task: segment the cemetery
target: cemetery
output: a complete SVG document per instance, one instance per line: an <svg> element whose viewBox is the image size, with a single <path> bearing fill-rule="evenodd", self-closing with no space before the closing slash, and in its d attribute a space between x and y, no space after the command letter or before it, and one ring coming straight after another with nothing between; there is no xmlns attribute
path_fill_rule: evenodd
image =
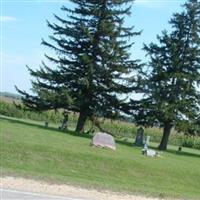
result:
<svg viewBox="0 0 200 200"><path fill-rule="evenodd" d="M199 0L164 1L122 0L83 0L49 1L1 1L1 9L9 10L8 14L16 14L16 16L1 16L0 20L1 24L1 39L5 39L1 47L8 43L1 56L7 60L0 63L8 70L1 70L4 86L10 85L17 94L0 91L0 156L1 180L5 177L13 179L23 178L23 185L29 179L36 182L43 181L48 184L67 185L75 188L117 195L130 195L135 195L134 199L153 199L187 199L200 200L200 4ZM43 53L39 46L34 46L40 36L42 47L47 48ZM59 3L60 9L54 7L52 3ZM26 3L36 3L31 9ZM45 29L42 22L46 22ZM29 190L33 189L30 183ZM31 11L37 7L36 12ZM0 190L5 192L6 188Z"/></svg>
<svg viewBox="0 0 200 200"><path fill-rule="evenodd" d="M48 127L44 126L43 122L19 119L9 117L1 116L0 124L1 128L0 137L5 143L1 146L1 167L3 176L11 175L34 179L34 177L38 177L42 180L59 183L64 183L89 188L103 189L114 191L131 193L164 198L175 198L198 199L200 195L199 187L200 183L199 175L200 173L200 154L199 150L184 148L178 153L178 147L169 145L169 150L165 152L159 152L159 157L152 157L152 151L157 151L157 143L151 142L150 138L146 155L143 155L142 151L144 147L135 145L135 138L126 141L115 138L116 150L105 148L94 147L90 145L94 138L89 135L78 135L74 132L69 130L66 132L58 129L57 125L50 123Z"/></svg>

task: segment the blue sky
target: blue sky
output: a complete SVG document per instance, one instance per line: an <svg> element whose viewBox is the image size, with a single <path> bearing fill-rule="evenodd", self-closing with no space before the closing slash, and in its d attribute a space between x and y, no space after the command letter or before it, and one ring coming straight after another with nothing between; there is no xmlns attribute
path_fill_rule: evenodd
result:
<svg viewBox="0 0 200 200"><path fill-rule="evenodd" d="M44 60L44 53L54 54L50 51L41 45L41 38L47 39L52 32L49 30L46 24L46 19L51 22L55 21L53 17L53 13L63 17L67 14L60 10L61 5L64 5L69 8L71 5L68 0L1 0L1 15L0 19L1 25L1 33L0 37L1 41L1 78L0 85L1 83L0 91L16 92L14 86L15 84L21 89L28 91L30 91L31 85L31 78L26 68L27 65L34 69L38 68L41 64L41 60ZM135 30L143 30L142 35L134 38L135 44L131 50L132 58L144 59L144 53L141 49L144 43L148 44L148 43L156 41L156 35L161 33L163 29L171 30L168 22L174 12L178 12L182 9L180 5L186 1L184 0L136 0L132 9L132 15L126 19L126 25L135 25Z"/></svg>

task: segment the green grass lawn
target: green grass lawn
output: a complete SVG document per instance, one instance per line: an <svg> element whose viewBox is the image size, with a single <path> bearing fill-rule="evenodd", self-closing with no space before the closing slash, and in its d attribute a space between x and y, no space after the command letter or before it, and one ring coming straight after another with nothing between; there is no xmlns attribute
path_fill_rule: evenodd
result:
<svg viewBox="0 0 200 200"><path fill-rule="evenodd" d="M68 183L85 187L111 190L137 194L149 195L163 197L171 197L185 199L200 199L200 151L184 148L182 153L176 154L177 147L169 146L169 150L163 153L161 158L151 158L141 155L141 148L132 146L131 143L120 141L117 142L117 150L115 151L91 147L90 142L91 140L89 136L78 136L73 132L63 133L52 126L52 128L46 128L40 123L28 120L21 120L0 116L0 136L1 146L0 150L1 164L1 168L3 175L14 175L28 177L61 183ZM154 147L158 144L150 144Z"/></svg>

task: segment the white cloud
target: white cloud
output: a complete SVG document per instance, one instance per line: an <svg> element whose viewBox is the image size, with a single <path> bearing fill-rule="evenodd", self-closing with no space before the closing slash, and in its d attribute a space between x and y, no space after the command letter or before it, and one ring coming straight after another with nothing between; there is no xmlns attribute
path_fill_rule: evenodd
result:
<svg viewBox="0 0 200 200"><path fill-rule="evenodd" d="M17 21L17 18L10 16L0 16L0 22L10 22Z"/></svg>

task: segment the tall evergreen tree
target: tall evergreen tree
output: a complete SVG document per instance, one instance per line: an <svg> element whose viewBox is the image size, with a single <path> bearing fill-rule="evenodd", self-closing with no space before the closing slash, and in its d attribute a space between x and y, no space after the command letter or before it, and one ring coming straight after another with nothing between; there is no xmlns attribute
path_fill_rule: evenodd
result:
<svg viewBox="0 0 200 200"><path fill-rule="evenodd" d="M145 93L144 98L140 101L132 101L131 104L135 111L134 113L136 121L140 124L155 126L156 125L163 127L163 135L162 140L159 146L159 150L166 150L168 141L172 127L176 127L178 123L198 118L197 117L199 106L200 94L198 90L200 81L200 2L196 0L189 0L184 6L184 12L174 14L170 22L172 29L171 34L164 30L161 36L157 37L159 44L153 43L149 45L145 45L144 48L150 58L149 67L146 71L146 76L143 83L143 87L141 90Z"/></svg>
<svg viewBox="0 0 200 200"><path fill-rule="evenodd" d="M30 95L24 91L18 90L23 96L23 101L26 106L33 109L43 110L49 108L66 108L80 113L76 129L77 133L83 130L86 119L93 115L99 115L107 117L112 116L115 111L119 111L123 102L119 95L129 93L133 88L128 78L131 73L139 67L136 60L130 60L130 55L128 51L132 44L131 42L127 42L127 39L141 33L133 31L133 27L124 27L124 20L126 15L130 15L131 6L129 6L134 0L70 0L74 5L74 10L63 6L62 9L68 15L67 20L54 15L58 22L57 24L48 22L48 26L53 30L53 34L50 38L52 42L47 42L43 40L42 44L52 49L56 52L56 57L46 56L48 60L52 62L57 67L51 68L44 64L39 70L33 70L29 68L30 73L36 80L32 82L34 95Z"/></svg>

